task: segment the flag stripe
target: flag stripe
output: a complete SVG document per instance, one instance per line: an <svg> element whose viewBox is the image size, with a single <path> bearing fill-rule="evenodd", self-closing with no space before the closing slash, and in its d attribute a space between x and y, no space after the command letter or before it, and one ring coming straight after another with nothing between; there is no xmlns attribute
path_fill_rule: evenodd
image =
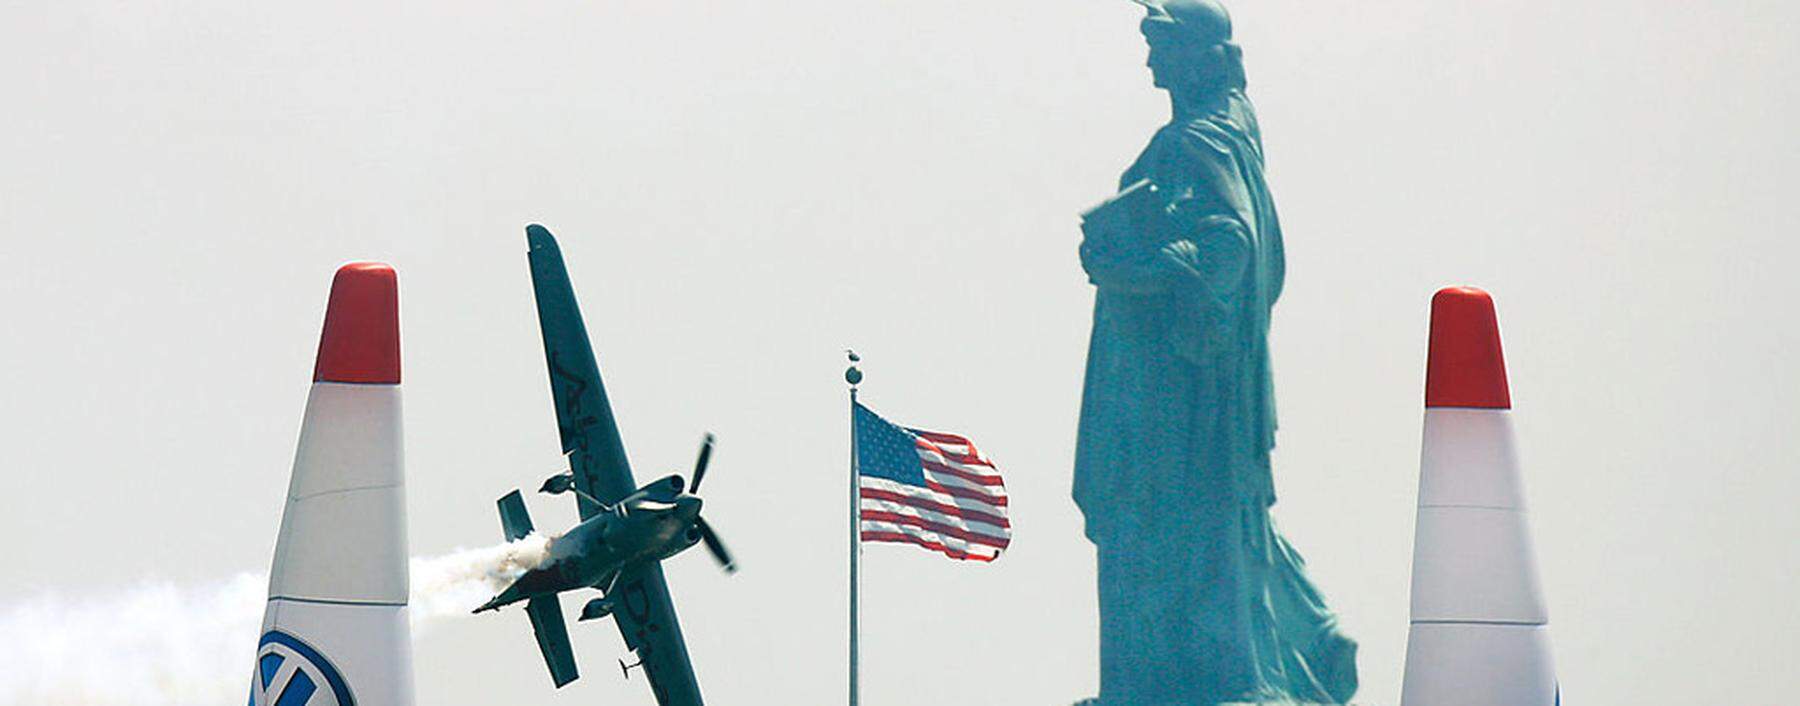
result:
<svg viewBox="0 0 1800 706"><path fill-rule="evenodd" d="M954 559L992 562L998 555L985 555L966 552L949 548L940 543L931 541L923 538L900 533L863 530L861 534L862 541L908 543L940 552Z"/></svg>
<svg viewBox="0 0 1800 706"><path fill-rule="evenodd" d="M926 500L970 510L1004 516L1006 512L1004 502L997 502L984 498L963 498L927 488L876 478L864 477L862 487L899 494L909 498Z"/></svg>
<svg viewBox="0 0 1800 706"><path fill-rule="evenodd" d="M861 499L866 500L877 500L904 505L970 520L982 522L999 527L1010 527L1008 519L1003 516L982 511L993 506L983 506L979 508L942 503L930 498L916 497L872 487L863 487L861 491Z"/></svg>
<svg viewBox="0 0 1800 706"><path fill-rule="evenodd" d="M995 496L976 490L960 487L950 487L937 482L928 480L927 487L935 491L959 498L981 501L999 507L1005 507L1008 503L1007 497L1003 495Z"/></svg>
<svg viewBox="0 0 1800 706"><path fill-rule="evenodd" d="M946 446L965 447L967 451L958 453L966 455L972 458L977 462L990 465L984 458L980 458L980 454L969 439L955 435L916 429L909 429L910 432L941 447Z"/></svg>
<svg viewBox="0 0 1800 706"><path fill-rule="evenodd" d="M993 487L1004 487L1001 477L996 474L980 474L960 469L925 459L921 459L921 463L927 471L947 474L959 479L984 486Z"/></svg>
<svg viewBox="0 0 1800 706"><path fill-rule="evenodd" d="M1000 540L1005 539L1008 528L988 521L965 518L887 501L865 499L860 502L860 511L864 516L875 517L874 513L883 513L914 517L925 521L948 526Z"/></svg>
<svg viewBox="0 0 1800 706"><path fill-rule="evenodd" d="M998 471L990 466L966 463L947 459L937 454L920 454L921 462L939 465L965 473L981 477L1000 477Z"/></svg>
<svg viewBox="0 0 1800 706"><path fill-rule="evenodd" d="M993 468L993 464L972 450L968 452L959 452L947 447L924 440L917 440L915 445L922 457L934 457L942 460L966 465Z"/></svg>
<svg viewBox="0 0 1800 706"><path fill-rule="evenodd" d="M997 556L1004 552L1001 548L973 543L920 528L883 522L869 521L862 526L862 531L883 533L891 535L902 535L927 541L961 553L989 556Z"/></svg>
<svg viewBox="0 0 1800 706"><path fill-rule="evenodd" d="M864 508L861 512L864 522L885 522L905 526L915 527L958 539L974 544L985 545L1003 549L1009 542L1004 538L997 538L971 531L948 524L936 522L897 513L886 512Z"/></svg>
<svg viewBox="0 0 1800 706"><path fill-rule="evenodd" d="M966 555L974 555L994 557L1004 552L1000 549L989 546L974 544L919 528L880 522L868 522L863 524L862 531L883 534L889 536L902 536L930 543Z"/></svg>

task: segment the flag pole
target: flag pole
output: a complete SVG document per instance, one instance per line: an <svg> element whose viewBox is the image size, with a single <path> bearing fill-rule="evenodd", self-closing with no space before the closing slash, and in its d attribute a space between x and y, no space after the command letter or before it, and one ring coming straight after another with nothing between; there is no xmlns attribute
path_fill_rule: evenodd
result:
<svg viewBox="0 0 1800 706"><path fill-rule="evenodd" d="M849 556L849 630L848 653L848 706L859 706L858 648L859 618L860 493L860 475L855 418L855 410L857 403L857 385L862 381L862 374L857 364L861 359L853 350L845 350L851 365L845 371L845 379L849 386L850 411L849 516L850 543Z"/></svg>

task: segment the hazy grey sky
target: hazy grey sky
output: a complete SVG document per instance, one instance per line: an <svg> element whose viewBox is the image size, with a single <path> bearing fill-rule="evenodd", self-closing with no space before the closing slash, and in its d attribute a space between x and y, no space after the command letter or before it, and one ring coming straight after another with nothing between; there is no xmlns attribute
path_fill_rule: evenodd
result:
<svg viewBox="0 0 1800 706"><path fill-rule="evenodd" d="M7 3L0 7L0 440L0 609L49 594L73 605L111 600L153 577L202 593L240 573L267 571L331 271L347 259L386 259L400 271L412 550L420 556L499 541L493 499L514 486L533 487L560 462L525 264L522 225L541 220L560 235L638 474L687 468L702 431L720 434L706 510L744 567L728 578L698 553L670 561L669 575L704 690L716 703L835 703L843 692L846 419L840 349L853 345L866 357L865 401L894 419L971 434L1005 471L1015 514L1014 548L993 566L957 564L912 548L873 545L865 554L864 693L868 704L1066 704L1097 687L1091 554L1067 491L1092 295L1075 258L1077 212L1104 197L1167 110L1148 80L1134 6L1121 0L693 3L619 2L461 4ZM1234 9L1288 240L1289 286L1275 314L1274 353L1280 416L1277 517L1359 642L1364 703L1397 702L1406 626L1427 298L1441 284L1483 285L1498 301L1559 672L1573 704L1761 703L1800 690L1800 531L1794 313L1800 173L1800 7L1779 3L1239 2ZM416 637L419 703L647 703L644 686L612 671L624 648L610 623L574 630L585 679L555 694L518 612L435 622ZM573 522L566 500L531 498L540 527ZM245 633L237 672L247 675L255 636Z"/></svg>

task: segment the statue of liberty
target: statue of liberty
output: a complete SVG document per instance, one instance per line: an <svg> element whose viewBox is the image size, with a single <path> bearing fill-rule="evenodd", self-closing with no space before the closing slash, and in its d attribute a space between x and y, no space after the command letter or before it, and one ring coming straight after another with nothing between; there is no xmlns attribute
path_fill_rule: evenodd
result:
<svg viewBox="0 0 1800 706"><path fill-rule="evenodd" d="M1172 117L1120 179L1121 193L1084 217L1081 262L1097 292L1081 412L1073 494L1086 519L1086 534L1097 547L1101 676L1099 703L1109 706L1254 702L1346 703L1356 689L1355 643L1339 631L1335 617L1305 574L1303 560L1274 527L1269 511L1275 500L1270 465L1276 422L1267 340L1271 310L1284 284L1283 236L1264 176L1261 138L1227 11L1213 0L1137 0L1150 10L1141 24L1154 83L1171 97Z"/></svg>

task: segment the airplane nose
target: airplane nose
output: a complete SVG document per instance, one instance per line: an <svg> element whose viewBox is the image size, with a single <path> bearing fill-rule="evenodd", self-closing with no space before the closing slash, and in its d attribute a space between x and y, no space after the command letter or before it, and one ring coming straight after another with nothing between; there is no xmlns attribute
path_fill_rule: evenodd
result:
<svg viewBox="0 0 1800 706"><path fill-rule="evenodd" d="M700 498L693 496L683 496L676 499L675 503L677 512L683 517L691 520L699 515L703 503Z"/></svg>

